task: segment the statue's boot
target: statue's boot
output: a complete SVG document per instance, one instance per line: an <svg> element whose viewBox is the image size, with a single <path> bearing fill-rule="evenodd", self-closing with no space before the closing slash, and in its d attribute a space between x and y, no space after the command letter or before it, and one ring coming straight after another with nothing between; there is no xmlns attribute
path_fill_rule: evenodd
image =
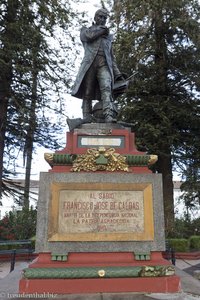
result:
<svg viewBox="0 0 200 300"><path fill-rule="evenodd" d="M105 123L116 123L117 121L118 120L109 114L108 114L106 115L105 116Z"/></svg>
<svg viewBox="0 0 200 300"><path fill-rule="evenodd" d="M112 99L110 91L104 91L101 96L101 97L103 104L103 113L105 121L105 123L113 123L118 121L116 120L114 112L113 113Z"/></svg>
<svg viewBox="0 0 200 300"><path fill-rule="evenodd" d="M83 120L84 119L88 119L88 121L91 117L92 113L92 102L89 100L84 99L82 105Z"/></svg>

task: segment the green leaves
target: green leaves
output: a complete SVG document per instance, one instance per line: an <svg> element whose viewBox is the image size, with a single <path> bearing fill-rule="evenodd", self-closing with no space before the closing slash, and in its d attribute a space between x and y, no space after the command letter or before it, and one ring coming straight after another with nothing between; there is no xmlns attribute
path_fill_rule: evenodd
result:
<svg viewBox="0 0 200 300"><path fill-rule="evenodd" d="M163 174L164 194L170 183L165 181L166 165L161 163L165 156L169 157L168 166L170 170L170 161L173 162L175 168L188 165L187 153L189 148L190 155L200 156L200 140L199 130L200 126L200 91L199 87L200 53L199 35L200 27L200 6L198 1L180 0L173 1L169 0L133 1L125 0L121 1L114 1L113 23L115 23L117 32L115 45L118 64L123 72L129 75L134 71L139 71L130 84L127 94L118 100L123 120L134 124L134 130L136 134L138 147L146 150L150 153L158 154L160 162L157 170ZM166 195L165 204L166 208L169 202L174 200Z"/></svg>

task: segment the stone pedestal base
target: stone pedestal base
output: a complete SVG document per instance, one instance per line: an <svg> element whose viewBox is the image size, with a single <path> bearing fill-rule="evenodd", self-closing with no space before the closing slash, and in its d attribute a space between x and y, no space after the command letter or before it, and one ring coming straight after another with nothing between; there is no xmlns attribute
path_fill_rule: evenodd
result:
<svg viewBox="0 0 200 300"><path fill-rule="evenodd" d="M51 253L41 253L28 269L24 269L24 275L20 282L19 293L26 294L38 293L69 294L74 293L78 294L85 293L106 293L129 292L160 293L174 293L180 291L180 279L174 273L174 267L167 261L162 258L161 252L152 252L150 260L136 260L141 258L135 257L133 253L70 253L66 261L52 261ZM63 259L58 256L57 259Z"/></svg>
<svg viewBox="0 0 200 300"><path fill-rule="evenodd" d="M157 156L140 152L136 149L134 133L116 124L85 124L81 127L68 134L66 148L53 154L47 153L45 157L52 168L49 173L41 173L38 206L36 243L36 251L40 255L23 273L23 277L20 281L19 294L45 293L62 294L135 292L152 293L171 293L178 292L180 288L180 280L175 274L174 266L162 257L162 253L165 249L162 179L160 174L152 174L148 167L157 161Z"/></svg>
<svg viewBox="0 0 200 300"><path fill-rule="evenodd" d="M150 293L175 293L180 291L179 284L179 278L175 276L168 278L163 277L161 278L126 278L104 279L52 279L47 279L43 280L39 279L29 280L20 280L20 293L31 294L37 292L38 294L42 293L65 294L76 294L99 293L114 293L127 292Z"/></svg>

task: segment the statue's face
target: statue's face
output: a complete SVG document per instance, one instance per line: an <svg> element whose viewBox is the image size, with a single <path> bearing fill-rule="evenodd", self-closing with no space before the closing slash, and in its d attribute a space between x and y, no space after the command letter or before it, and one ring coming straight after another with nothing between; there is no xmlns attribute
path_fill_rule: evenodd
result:
<svg viewBox="0 0 200 300"><path fill-rule="evenodd" d="M106 15L102 13L98 13L95 17L95 21L97 25L100 25L104 26L105 25L107 20L107 16Z"/></svg>

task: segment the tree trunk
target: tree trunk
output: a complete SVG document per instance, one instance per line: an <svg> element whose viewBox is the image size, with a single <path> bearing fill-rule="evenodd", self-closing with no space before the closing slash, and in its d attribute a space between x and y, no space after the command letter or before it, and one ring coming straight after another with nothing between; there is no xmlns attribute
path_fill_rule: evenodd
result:
<svg viewBox="0 0 200 300"><path fill-rule="evenodd" d="M32 161L33 143L33 134L32 130L30 130L26 139L26 165L25 178L24 195L24 203L23 205L25 209L29 209L29 204L30 186L31 168Z"/></svg>
<svg viewBox="0 0 200 300"><path fill-rule="evenodd" d="M165 224L166 236L168 236L173 232L174 228L174 210L173 189L173 183L172 170L172 166L170 148L168 150L168 155L167 153L167 149L165 149L165 154L159 156L157 167L158 172L162 174L163 186L163 194L164 206Z"/></svg>
<svg viewBox="0 0 200 300"><path fill-rule="evenodd" d="M4 156L5 140L6 125L7 121L7 117L8 103L9 93L7 88L3 82L3 80L0 80L0 88L1 86L0 95L0 198L1 198L3 190L3 160Z"/></svg>
<svg viewBox="0 0 200 300"><path fill-rule="evenodd" d="M159 7L155 13L155 62L157 73L156 71L155 79L157 83L157 92L156 90L157 97L157 101L161 102L160 107L165 107L163 104L168 93L167 65L167 48L165 40L165 24L163 21L162 7ZM170 147L163 139L167 140L163 133L159 138L163 140L157 143L162 147L162 149L158 149L159 153L164 153L159 155L158 168L158 172L162 173L163 179L163 195L164 201L165 223L166 235L170 235L173 230L174 226L174 211L173 188L172 163L171 158L171 151ZM169 136L171 128L165 128L165 132L166 136L168 132Z"/></svg>
<svg viewBox="0 0 200 300"><path fill-rule="evenodd" d="M30 113L29 126L27 131L26 144L25 148L26 164L25 182L24 193L24 207L29 210L29 206L30 202L29 200L30 192L30 182L31 172L32 158L34 139L34 134L36 127L36 116L35 112L37 99L37 78L38 74L36 66L37 48L33 50L33 61L32 82L32 89L31 102Z"/></svg>

